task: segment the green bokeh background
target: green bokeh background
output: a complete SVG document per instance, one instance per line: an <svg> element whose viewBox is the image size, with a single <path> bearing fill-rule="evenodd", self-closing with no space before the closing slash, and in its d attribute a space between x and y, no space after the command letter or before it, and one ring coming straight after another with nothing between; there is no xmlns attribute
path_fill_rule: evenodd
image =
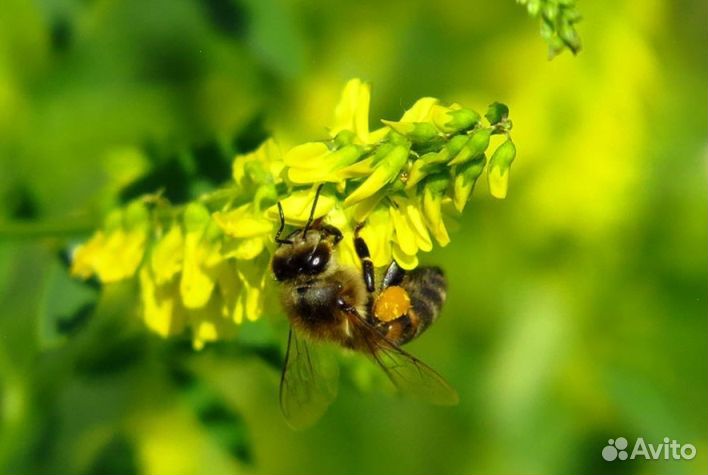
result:
<svg viewBox="0 0 708 475"><path fill-rule="evenodd" d="M512 1L426 0L331 2L308 0L2 0L0 22L0 473L143 474L254 473L281 474L706 473L708 412L707 317L707 8L705 2L662 0L581 0L583 52L548 61L537 23ZM482 110L495 99L510 104L518 153L507 200L495 201L481 184L449 245L423 257L444 267L450 278L449 302L440 321L408 349L440 371L460 393L460 406L444 409L388 395L353 362L342 380L339 398L319 425L305 432L292 432L284 423L277 404L278 368L287 327L281 314L244 326L236 340L193 352L185 340L164 341L144 330L137 314L134 284L117 285L102 291L67 279L63 251L85 238L109 208L133 196L162 188L175 200L186 200L228 178L232 154L249 150L273 133L284 146L323 137L341 86L353 76L373 83L372 121L396 117L417 98L430 95ZM695 460L603 462L599 454L608 439L620 436L659 444L665 436L697 447Z"/></svg>

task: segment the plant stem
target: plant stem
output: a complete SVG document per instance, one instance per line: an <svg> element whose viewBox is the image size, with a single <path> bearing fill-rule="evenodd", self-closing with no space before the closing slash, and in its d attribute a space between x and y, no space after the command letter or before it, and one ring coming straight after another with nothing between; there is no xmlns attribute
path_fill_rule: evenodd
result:
<svg viewBox="0 0 708 475"><path fill-rule="evenodd" d="M0 241L51 238L64 237L89 234L96 228L96 220L86 216L85 217L69 219L56 219L40 221L20 221L0 222Z"/></svg>

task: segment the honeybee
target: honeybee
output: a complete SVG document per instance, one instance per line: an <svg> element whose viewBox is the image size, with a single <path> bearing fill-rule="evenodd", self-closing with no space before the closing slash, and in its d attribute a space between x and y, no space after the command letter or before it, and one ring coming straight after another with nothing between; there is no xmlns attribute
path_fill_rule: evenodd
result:
<svg viewBox="0 0 708 475"><path fill-rule="evenodd" d="M335 249L343 238L342 231L321 219L313 220L321 187L317 191L310 216L305 226L294 230L286 238L281 238L285 225L285 216L279 203L280 227L275 237L278 246L272 260L272 271L281 288L282 303L291 324L280 385L280 405L286 419L293 428L304 428L320 418L336 395L338 371L335 363L325 358L316 343L329 342L367 355L382 369L398 390L423 398L435 404L452 405L458 402L458 395L436 371L402 349L402 345L416 338L436 320L446 297L446 281L443 273L438 267L422 267L406 272L393 260L377 285L375 271L366 243L359 235L360 226L356 228L354 246L362 265L360 270L354 266L345 266L337 262Z"/></svg>

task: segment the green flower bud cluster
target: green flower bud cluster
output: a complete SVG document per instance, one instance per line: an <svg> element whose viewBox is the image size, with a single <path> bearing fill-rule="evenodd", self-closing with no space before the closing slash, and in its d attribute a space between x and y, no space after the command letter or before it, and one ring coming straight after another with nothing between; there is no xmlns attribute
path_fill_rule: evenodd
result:
<svg viewBox="0 0 708 475"><path fill-rule="evenodd" d="M526 6L528 12L532 17L540 19L540 31L541 35L548 45L548 54L551 59L567 48L575 55L581 50L581 42L574 25L580 21L581 16L576 9L576 0L516 0L521 4Z"/></svg>

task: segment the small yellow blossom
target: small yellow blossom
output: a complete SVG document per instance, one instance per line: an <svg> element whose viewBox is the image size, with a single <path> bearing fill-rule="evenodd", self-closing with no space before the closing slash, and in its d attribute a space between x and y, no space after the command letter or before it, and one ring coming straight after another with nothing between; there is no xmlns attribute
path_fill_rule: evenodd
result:
<svg viewBox="0 0 708 475"><path fill-rule="evenodd" d="M87 243L78 247L74 254L71 271L72 275L86 279L96 275L104 283L116 282L134 276L136 271L142 260L149 231L149 214L144 205L139 201L133 203L123 210L116 210L107 217L105 227L96 233Z"/></svg>
<svg viewBox="0 0 708 475"><path fill-rule="evenodd" d="M250 238L272 234L274 227L273 222L269 220L261 213L257 213L252 203L248 203L232 210L215 212L213 215L214 220L225 234L234 238Z"/></svg>
<svg viewBox="0 0 708 475"><path fill-rule="evenodd" d="M172 280L174 276L182 270L184 239L183 233L181 228L178 224L174 224L167 233L154 244L150 258L150 268L157 284L163 284Z"/></svg>
<svg viewBox="0 0 708 475"><path fill-rule="evenodd" d="M331 133L334 137L342 131L349 131L354 133L360 143L368 143L369 137L369 129L368 120L370 100L370 86L359 79L353 79L347 83L342 93L340 101L335 110L335 118Z"/></svg>
<svg viewBox="0 0 708 475"><path fill-rule="evenodd" d="M448 186L449 179L443 175L430 176L426 181L423 192L422 201L423 215L426 221L427 226L434 237L441 246L446 246L450 240L443 218L442 209L442 203L444 194Z"/></svg>
<svg viewBox="0 0 708 475"><path fill-rule="evenodd" d="M418 100L408 109L405 112L399 122L408 123L415 123L430 122L432 119L434 108L439 103L438 99L430 97L425 97Z"/></svg>
<svg viewBox="0 0 708 475"><path fill-rule="evenodd" d="M218 238L220 232L215 222L211 220L210 212L202 205L194 202L187 207L184 216L184 222L185 230L183 267L180 285L180 291L185 308L195 309L203 307L210 299L215 283L215 278L217 271L217 266L223 258L219 252L221 243Z"/></svg>
<svg viewBox="0 0 708 475"><path fill-rule="evenodd" d="M317 190L317 186L312 188L291 193L288 197L284 199L280 202L285 216L288 223L299 226L303 226L307 221L310 215ZM327 215L334 207L336 203L337 199L325 190L319 196L313 217L316 219ZM279 212L277 206L275 204L267 210L267 216L274 221L279 220Z"/></svg>
<svg viewBox="0 0 708 475"><path fill-rule="evenodd" d="M190 311L187 315L188 324L192 331L193 343L193 347L198 350L202 349L206 343L207 343L230 337L235 331L235 327L231 321L222 317L221 308L222 303L219 295L215 294L205 305L197 309Z"/></svg>
<svg viewBox="0 0 708 475"><path fill-rule="evenodd" d="M308 143L295 147L286 153L284 161L288 168L288 179L297 184L304 184L328 182L339 182L346 178L348 167L356 162L363 155L364 151L362 147L352 144L346 145L336 150L330 150L325 143L318 142L314 143Z"/></svg>
<svg viewBox="0 0 708 475"><path fill-rule="evenodd" d="M512 140L508 139L497 148L490 159L489 164L488 178L490 193L497 198L505 198L507 194L509 172L511 164L515 158L516 150Z"/></svg>
<svg viewBox="0 0 708 475"><path fill-rule="evenodd" d="M232 165L232 174L235 184L241 189L247 189L253 185L259 185L265 183L276 183L280 181L281 174L285 165L282 158L280 149L274 139L268 139L253 152L248 154L237 156Z"/></svg>
<svg viewBox="0 0 708 475"><path fill-rule="evenodd" d="M139 278L143 317L146 325L160 336L165 337L181 333L185 326L185 312L179 299L178 286L177 282L158 284L149 266L145 266L140 270Z"/></svg>
<svg viewBox="0 0 708 475"><path fill-rule="evenodd" d="M361 237L367 242L371 256L372 261L375 267L381 267L386 266L391 262L392 256L391 242L393 238L394 234L393 224L390 218L388 207L381 204L370 213L365 225L360 232Z"/></svg>
<svg viewBox="0 0 708 475"><path fill-rule="evenodd" d="M349 206L369 197L373 195L385 185L395 180L399 175L402 168L408 160L409 148L408 144L398 144L387 146L381 146L378 153L374 157L374 161L376 166L372 174L354 191L345 198L344 205Z"/></svg>

